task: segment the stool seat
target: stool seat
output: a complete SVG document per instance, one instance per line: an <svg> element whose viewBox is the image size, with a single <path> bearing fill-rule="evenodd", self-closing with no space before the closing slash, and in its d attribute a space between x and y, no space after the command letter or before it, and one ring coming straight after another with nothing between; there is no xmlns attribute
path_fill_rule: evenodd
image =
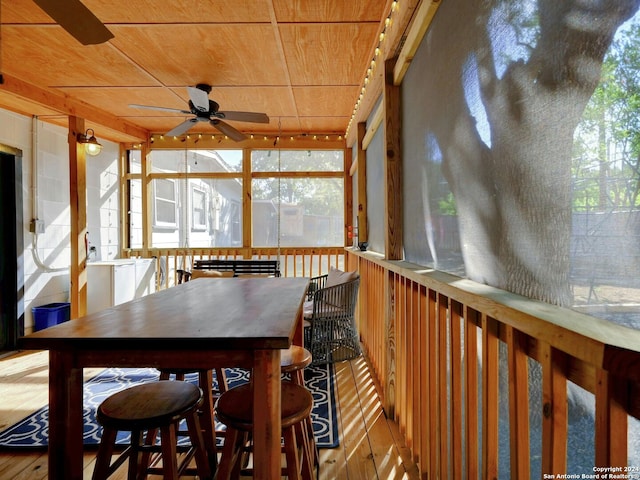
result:
<svg viewBox="0 0 640 480"><path fill-rule="evenodd" d="M220 421L226 425L231 426L239 430L248 431L253 430L253 384L245 384L226 391L218 400L216 406L216 413ZM304 387L288 382L282 382L281 417L281 424L283 429L300 422L310 414L313 404L313 398L310 392Z"/></svg>
<svg viewBox="0 0 640 480"><path fill-rule="evenodd" d="M118 430L127 430L136 429L145 430L178 421L197 406L201 400L202 393L198 386L185 382L167 382L163 381L143 384L116 393L105 400L97 410L97 419L101 425Z"/></svg>
<svg viewBox="0 0 640 480"><path fill-rule="evenodd" d="M281 360L280 364L282 373L290 373L302 370L311 364L312 356L310 351L303 347L295 345L293 345L287 349L283 349L281 352Z"/></svg>

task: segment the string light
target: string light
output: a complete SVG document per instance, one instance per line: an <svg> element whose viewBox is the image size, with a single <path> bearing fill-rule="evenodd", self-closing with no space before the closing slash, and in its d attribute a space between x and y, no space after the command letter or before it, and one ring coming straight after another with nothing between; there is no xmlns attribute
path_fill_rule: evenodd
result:
<svg viewBox="0 0 640 480"><path fill-rule="evenodd" d="M398 1L394 0L391 5L390 12L384 21L384 27L380 33L378 39L378 43L374 50L374 56L366 73L361 90L360 94L355 104L354 109L346 130L347 136L356 117L356 114L363 100L366 89L375 70L376 64L376 58L379 57L382 51L382 45L387 37L387 29L391 26L393 21L392 17L398 8Z"/></svg>
<svg viewBox="0 0 640 480"><path fill-rule="evenodd" d="M235 144L227 135L217 135L206 136L200 133L194 140L194 135L187 135L167 137L162 134L152 134L148 141L152 144L159 140L165 142L166 147L170 147L175 142L183 143L189 141L202 144L202 142L209 138L213 141L218 140L218 144L224 140L229 142L229 146ZM336 133L332 134L323 133L322 135L309 133L301 133L299 134L287 134L290 141L293 142L301 140L308 141L321 141L338 142L343 140L344 135ZM276 144L280 142L281 138L279 135L264 135L262 138L266 141L274 141ZM253 134L248 134L249 140L255 140L261 138ZM129 145L132 148L140 148L138 144L133 143ZM355 117L356 109L350 118L352 119Z"/></svg>

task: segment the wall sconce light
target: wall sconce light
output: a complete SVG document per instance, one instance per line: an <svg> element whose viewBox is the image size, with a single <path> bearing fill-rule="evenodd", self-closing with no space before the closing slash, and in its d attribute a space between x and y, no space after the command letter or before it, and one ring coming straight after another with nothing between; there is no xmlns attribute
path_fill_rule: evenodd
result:
<svg viewBox="0 0 640 480"><path fill-rule="evenodd" d="M94 134L94 129L87 129L85 134L77 133L77 142L83 144L84 144L85 150L88 155L94 156L99 154L102 150L102 146L97 140Z"/></svg>

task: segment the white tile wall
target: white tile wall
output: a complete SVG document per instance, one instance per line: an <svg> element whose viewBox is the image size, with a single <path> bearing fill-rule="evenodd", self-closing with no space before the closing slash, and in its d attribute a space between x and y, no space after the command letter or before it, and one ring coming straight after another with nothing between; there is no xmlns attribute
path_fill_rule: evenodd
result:
<svg viewBox="0 0 640 480"><path fill-rule="evenodd" d="M0 109L0 143L21 150L23 155L22 177L24 233L25 329L28 334L33 327L32 307L57 302L69 302L70 217L69 202L68 136L67 129L38 121L34 122L31 118ZM117 257L119 250L118 159L119 149L117 144L101 139L97 130L97 137L103 145L103 152L95 157L87 157L87 217L91 244L97 247L98 259L111 259ZM29 224L35 213L45 224L45 233L37 237L37 256L34 255L33 242L34 236L29 231ZM37 189L33 187L34 144L37 152Z"/></svg>

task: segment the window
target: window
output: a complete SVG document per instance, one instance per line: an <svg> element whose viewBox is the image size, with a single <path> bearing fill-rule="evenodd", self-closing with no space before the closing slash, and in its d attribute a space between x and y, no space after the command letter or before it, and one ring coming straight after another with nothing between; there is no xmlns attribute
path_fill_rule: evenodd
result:
<svg viewBox="0 0 640 480"><path fill-rule="evenodd" d="M344 164L343 152L331 150L310 151L306 150L286 151L254 150L252 154L252 167L256 172L252 181L252 217L253 247L294 246L305 247L338 246L344 245L344 180L342 171Z"/></svg>
<svg viewBox="0 0 640 480"><path fill-rule="evenodd" d="M175 181L170 179L156 179L154 182L154 192L155 208L154 225L161 227L177 227L177 209L176 188Z"/></svg>
<svg viewBox="0 0 640 480"><path fill-rule="evenodd" d="M344 213L345 203L344 150L251 150L251 162L245 162L244 150L160 149L149 151L147 170L151 197L149 213L152 217L149 248L236 248L248 243L255 247L294 246L307 247L344 246ZM137 173L127 173L129 184L129 232L132 248L140 248L145 234L141 215L144 184L147 180L142 178L140 154L136 154L129 168ZM242 219L251 213L250 225ZM251 236L251 242L246 241L245 236ZM244 185L245 180L251 182L249 186Z"/></svg>
<svg viewBox="0 0 640 480"><path fill-rule="evenodd" d="M258 172L272 172L276 171L287 172L342 172L344 168L344 155L342 150L282 150L279 154L277 150L254 150L252 157L252 170Z"/></svg>
<svg viewBox="0 0 640 480"><path fill-rule="evenodd" d="M207 206L206 202L207 196L205 191L193 186L191 192L191 198L192 206L191 210L192 216L192 223L191 228L195 231L202 231L207 229Z"/></svg>

